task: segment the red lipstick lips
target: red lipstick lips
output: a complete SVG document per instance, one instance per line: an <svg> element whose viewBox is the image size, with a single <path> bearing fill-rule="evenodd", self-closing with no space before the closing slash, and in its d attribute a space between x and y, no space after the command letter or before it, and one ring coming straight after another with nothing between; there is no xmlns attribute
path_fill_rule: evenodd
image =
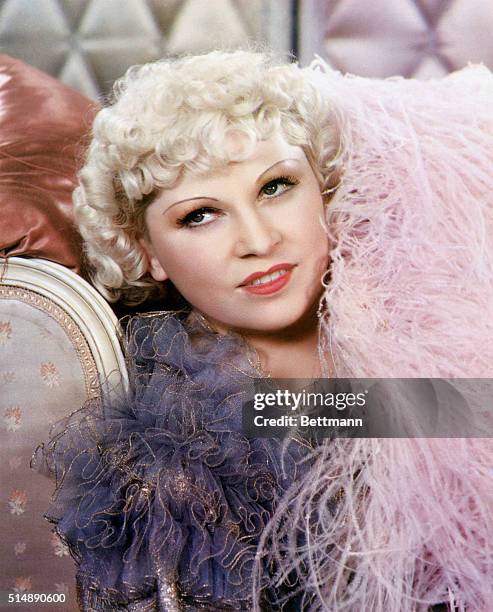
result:
<svg viewBox="0 0 493 612"><path fill-rule="evenodd" d="M286 263L282 263L271 267L267 271L255 272L243 280L239 287L248 292L254 294L267 295L275 293L281 290L290 280L294 266L293 264ZM263 277L267 277L262 281ZM254 284L258 280L260 281Z"/></svg>

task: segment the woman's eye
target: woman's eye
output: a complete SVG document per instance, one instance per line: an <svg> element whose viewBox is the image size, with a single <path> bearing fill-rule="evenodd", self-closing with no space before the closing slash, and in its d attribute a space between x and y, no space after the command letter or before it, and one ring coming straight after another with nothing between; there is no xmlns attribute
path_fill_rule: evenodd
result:
<svg viewBox="0 0 493 612"><path fill-rule="evenodd" d="M260 193L269 198L276 197L282 194L287 191L298 182L294 179L287 177L280 177L271 181L270 181L263 186Z"/></svg>
<svg viewBox="0 0 493 612"><path fill-rule="evenodd" d="M214 208L206 207L202 207L188 213L182 218L178 219L178 225L188 227L195 227L205 225L213 221L217 214L217 212Z"/></svg>

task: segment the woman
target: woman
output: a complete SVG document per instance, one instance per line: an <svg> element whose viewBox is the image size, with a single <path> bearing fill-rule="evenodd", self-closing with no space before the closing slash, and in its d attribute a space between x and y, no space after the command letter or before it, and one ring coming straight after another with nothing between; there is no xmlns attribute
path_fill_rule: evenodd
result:
<svg viewBox="0 0 493 612"><path fill-rule="evenodd" d="M128 327L128 353L133 375L133 394L117 406L84 413L52 442L53 467L63 478L50 516L78 559L81 607L91 609L145 608L276 609L415 610L446 602L486 610L493 580L491 529L492 525L491 448L486 441L368 440L330 442L315 449L300 440L248 440L241 434L240 408L250 381L257 375L291 378L330 376L491 376L493 354L485 339L491 332L491 317L478 318L492 306L491 182L491 75L480 67L432 84L345 79L318 66L303 70L294 65L276 65L261 54L211 54L133 68L116 86L113 101L98 114L74 202L94 282L108 298L140 303L157 292L165 308L177 292L185 308L180 314L156 313L133 320Z"/></svg>

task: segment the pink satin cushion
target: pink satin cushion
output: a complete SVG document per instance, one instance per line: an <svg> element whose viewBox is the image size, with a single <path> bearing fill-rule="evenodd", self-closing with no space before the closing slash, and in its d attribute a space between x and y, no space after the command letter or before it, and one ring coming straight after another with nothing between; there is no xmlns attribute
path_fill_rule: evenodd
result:
<svg viewBox="0 0 493 612"><path fill-rule="evenodd" d="M73 223L71 195L75 185L77 167L81 156L81 140L88 133L96 107L94 103L54 78L9 56L0 55L0 256L24 255L49 259L79 272L81 264L81 239Z"/></svg>

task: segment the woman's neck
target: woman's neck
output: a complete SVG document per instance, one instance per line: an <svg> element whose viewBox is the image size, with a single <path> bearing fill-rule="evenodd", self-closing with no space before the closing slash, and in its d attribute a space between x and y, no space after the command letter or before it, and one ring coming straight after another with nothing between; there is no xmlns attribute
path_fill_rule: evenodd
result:
<svg viewBox="0 0 493 612"><path fill-rule="evenodd" d="M301 321L290 328L270 335L266 334L242 332L242 335L248 343L258 354L262 370L275 378L319 378L322 374L318 350L319 334L319 320L317 316L317 309L315 305L313 310Z"/></svg>
<svg viewBox="0 0 493 612"><path fill-rule="evenodd" d="M316 330L302 337L284 338L260 336L248 337L247 341L256 351L259 357L262 370L275 378L315 378L321 376L321 370L318 351L318 331Z"/></svg>

